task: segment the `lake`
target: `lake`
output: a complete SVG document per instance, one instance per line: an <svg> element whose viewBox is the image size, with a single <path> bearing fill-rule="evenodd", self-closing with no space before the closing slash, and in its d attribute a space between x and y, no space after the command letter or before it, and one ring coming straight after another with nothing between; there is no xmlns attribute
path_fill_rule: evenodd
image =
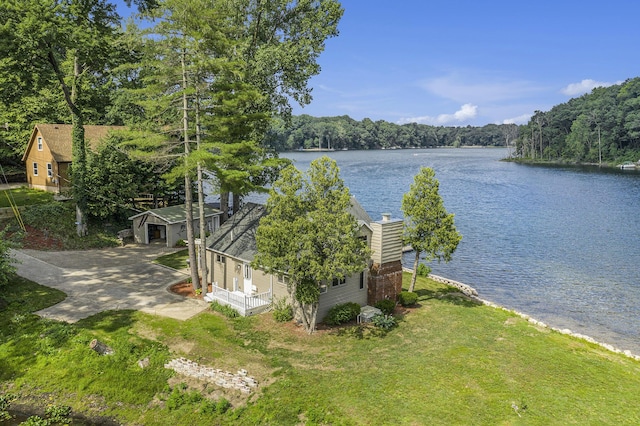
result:
<svg viewBox="0 0 640 426"><path fill-rule="evenodd" d="M304 152L285 153L301 170L305 170L313 159L325 154L335 159L341 171L341 176L356 198L376 221L383 212L391 212L393 217L401 218L401 200L421 166L433 168L440 183L440 193L449 212L455 214L456 226L464 237L450 263L430 263L434 274L463 282L475 288L483 298L527 314L554 327L565 328L640 355L640 172L592 167L542 167L498 161L507 155L506 149L452 149L357 151L343 151L322 153ZM407 254L404 262L412 267L412 254Z"/></svg>

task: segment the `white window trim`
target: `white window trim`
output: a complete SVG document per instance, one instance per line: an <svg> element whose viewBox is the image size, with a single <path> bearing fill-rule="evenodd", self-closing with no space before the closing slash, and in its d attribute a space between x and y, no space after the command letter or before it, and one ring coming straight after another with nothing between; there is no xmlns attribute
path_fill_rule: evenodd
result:
<svg viewBox="0 0 640 426"><path fill-rule="evenodd" d="M226 261L225 256L224 256L220 254L216 254L216 262L221 263L225 263Z"/></svg>
<svg viewBox="0 0 640 426"><path fill-rule="evenodd" d="M37 147L38 151L43 151L43 138L41 137L37 137Z"/></svg>
<svg viewBox="0 0 640 426"><path fill-rule="evenodd" d="M33 162L32 166L33 168L33 174L34 176L38 176L38 164L37 162Z"/></svg>
<svg viewBox="0 0 640 426"><path fill-rule="evenodd" d="M326 282L320 282L319 287L319 293L322 294L327 293L328 289L328 286Z"/></svg>
<svg viewBox="0 0 640 426"><path fill-rule="evenodd" d="M244 278L248 280L252 279L251 278L252 272L251 266L248 264L244 264Z"/></svg>
<svg viewBox="0 0 640 426"><path fill-rule="evenodd" d="M53 177L53 170L52 163L47 163L47 175L49 178Z"/></svg>

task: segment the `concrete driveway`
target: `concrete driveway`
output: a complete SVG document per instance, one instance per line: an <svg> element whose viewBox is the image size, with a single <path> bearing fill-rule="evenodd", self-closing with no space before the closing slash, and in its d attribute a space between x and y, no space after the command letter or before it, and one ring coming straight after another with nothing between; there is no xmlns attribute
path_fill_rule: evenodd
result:
<svg viewBox="0 0 640 426"><path fill-rule="evenodd" d="M43 317L72 323L106 310L136 310L182 320L187 319L206 309L208 305L205 301L184 298L168 291L168 287L187 278L186 273L151 263L157 257L177 250L155 245L129 245L124 247L95 250L77 251L57 251L13 250L12 254L19 263L16 264L18 275L43 285L61 290L67 294L67 298L60 303L35 313Z"/></svg>

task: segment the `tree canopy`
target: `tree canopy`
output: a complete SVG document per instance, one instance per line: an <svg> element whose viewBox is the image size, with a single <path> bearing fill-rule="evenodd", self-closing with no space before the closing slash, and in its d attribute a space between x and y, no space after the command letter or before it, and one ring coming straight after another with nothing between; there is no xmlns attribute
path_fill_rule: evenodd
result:
<svg viewBox="0 0 640 426"><path fill-rule="evenodd" d="M414 261L413 273L409 291L413 291L417 275L420 258L423 254L429 262L435 259L449 262L463 236L458 233L454 223L454 215L447 212L439 192L439 183L432 168L422 167L420 171L415 177L409 192L403 195L401 208L405 216L405 223L403 241L405 245L410 245L414 251L415 256Z"/></svg>
<svg viewBox="0 0 640 426"><path fill-rule="evenodd" d="M261 221L256 234L257 253L253 265L270 273L285 274L289 277L289 289L298 317L310 333L314 330L321 282L329 282L335 278L345 278L366 268L370 252L365 242L359 238L359 228L356 220L349 212L351 200L350 192L340 177L336 161L324 156L311 162L308 171L304 174L291 165L283 170L280 177L273 185L267 203L267 214Z"/></svg>
<svg viewBox="0 0 640 426"><path fill-rule="evenodd" d="M640 78L632 78L621 84L596 88L590 93L555 106L546 112L536 111L526 126L521 126L520 135L516 143L516 153L518 157L528 160L602 164L607 163L614 164L625 161L637 161L640 157Z"/></svg>

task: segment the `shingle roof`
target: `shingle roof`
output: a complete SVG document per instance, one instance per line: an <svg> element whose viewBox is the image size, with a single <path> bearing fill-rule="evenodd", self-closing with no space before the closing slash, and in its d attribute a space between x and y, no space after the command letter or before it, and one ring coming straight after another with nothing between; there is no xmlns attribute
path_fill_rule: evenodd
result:
<svg viewBox="0 0 640 426"><path fill-rule="evenodd" d="M36 124L31 137L32 139L38 129L42 135L43 139L51 151L52 155L56 162L72 162L72 125L68 124ZM110 130L121 130L126 128L122 126L84 125L85 137L85 141L88 147L95 149L107 136Z"/></svg>
<svg viewBox="0 0 640 426"><path fill-rule="evenodd" d="M186 220L186 212L185 205L176 205L162 208L154 209L142 212L128 218L130 221L138 217L149 214L157 217L169 224L173 224L187 221ZM205 205L204 209L205 211L205 217L220 215L221 211ZM194 203L192 207L192 211L194 219L199 217L199 203Z"/></svg>
<svg viewBox="0 0 640 426"><path fill-rule="evenodd" d="M258 227L260 219L267 214L266 206L253 203L247 203L207 239L208 248L212 250L234 258L246 261L252 261L257 251L257 247L255 239L256 231ZM356 200L352 197L349 211L356 219L359 225L369 227L372 220L368 214Z"/></svg>
<svg viewBox="0 0 640 426"><path fill-rule="evenodd" d="M261 218L266 215L266 210L265 206L253 203L246 203L241 209L230 218L217 230L207 239L209 244L208 248L217 252L222 253L228 256L246 261L252 261L257 251L255 235L257 229Z"/></svg>

